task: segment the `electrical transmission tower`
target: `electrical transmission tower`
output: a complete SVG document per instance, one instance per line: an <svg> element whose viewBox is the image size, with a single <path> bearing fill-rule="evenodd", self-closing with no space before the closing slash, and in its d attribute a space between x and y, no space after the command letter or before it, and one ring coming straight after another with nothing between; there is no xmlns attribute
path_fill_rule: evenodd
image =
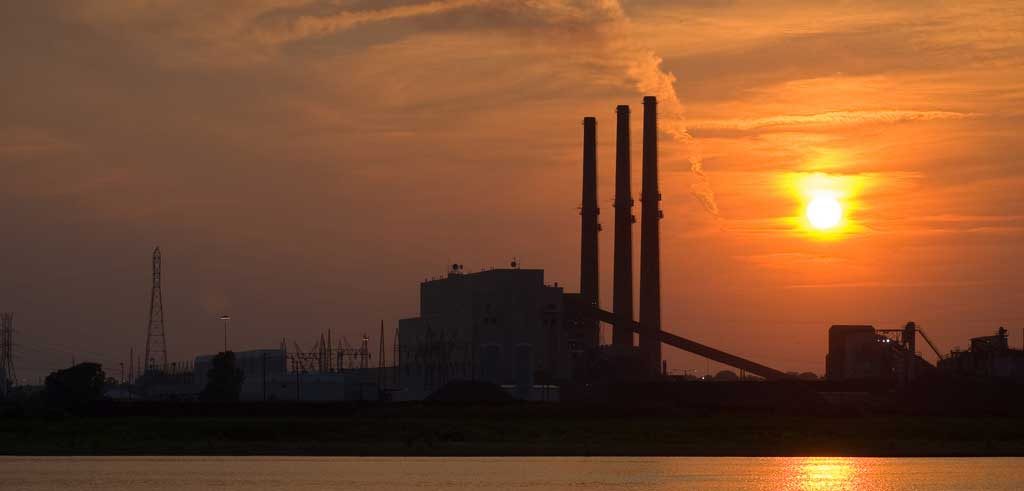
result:
<svg viewBox="0 0 1024 491"><path fill-rule="evenodd" d="M16 380L16 376L13 359L12 339L13 335L13 313L2 313L0 316L0 396L6 396L8 391L14 384Z"/></svg>
<svg viewBox="0 0 1024 491"><path fill-rule="evenodd" d="M161 287L161 256L160 247L154 249L152 262L153 278L146 349L145 366L146 370L165 371L167 364L167 356Z"/></svg>

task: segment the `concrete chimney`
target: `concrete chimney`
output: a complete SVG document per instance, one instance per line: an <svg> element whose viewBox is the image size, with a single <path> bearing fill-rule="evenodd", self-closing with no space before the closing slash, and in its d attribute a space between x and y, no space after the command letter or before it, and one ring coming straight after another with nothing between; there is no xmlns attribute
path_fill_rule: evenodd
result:
<svg viewBox="0 0 1024 491"><path fill-rule="evenodd" d="M630 118L630 106L620 105L617 109L616 173L615 186L616 192L614 204L615 208L614 272L613 285L613 307L616 321L613 327L612 346L631 348L633 344L633 332L631 325L634 319L633 306L632 226L635 220L632 214L633 201L631 195Z"/></svg>
<svg viewBox="0 0 1024 491"><path fill-rule="evenodd" d="M659 203L661 199L658 183L657 126L656 96L647 96L643 98L644 112L642 151L641 234L640 280L639 305L639 321L641 325L639 340L640 352L644 371L648 376L656 377L661 371L661 345L658 334L661 328L660 255L660 237L659 222L662 217Z"/></svg>
<svg viewBox="0 0 1024 491"><path fill-rule="evenodd" d="M595 117L586 117L583 121L583 167L581 221L581 237L580 294L588 305L599 308L599 273L598 234L600 230L597 191L597 145L596 130L597 122ZM583 342L587 347L597 347L599 340L599 321L589 321L584 329Z"/></svg>

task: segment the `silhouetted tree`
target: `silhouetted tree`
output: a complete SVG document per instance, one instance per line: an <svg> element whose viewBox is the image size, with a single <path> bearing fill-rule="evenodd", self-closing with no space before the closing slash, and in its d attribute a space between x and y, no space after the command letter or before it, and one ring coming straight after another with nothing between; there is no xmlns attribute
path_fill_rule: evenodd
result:
<svg viewBox="0 0 1024 491"><path fill-rule="evenodd" d="M212 366L207 373L207 384L200 394L200 399L204 401L238 401L240 396L245 376L241 369L237 368L235 354L230 351L218 353L212 360Z"/></svg>
<svg viewBox="0 0 1024 491"><path fill-rule="evenodd" d="M66 369L58 370L48 375L45 380L44 398L50 404L66 407L79 405L91 401L100 400L103 396L103 391L105 376L101 364L86 362L78 364Z"/></svg>
<svg viewBox="0 0 1024 491"><path fill-rule="evenodd" d="M740 380L738 376L735 372L728 370L721 370L712 378L716 381L735 381Z"/></svg>

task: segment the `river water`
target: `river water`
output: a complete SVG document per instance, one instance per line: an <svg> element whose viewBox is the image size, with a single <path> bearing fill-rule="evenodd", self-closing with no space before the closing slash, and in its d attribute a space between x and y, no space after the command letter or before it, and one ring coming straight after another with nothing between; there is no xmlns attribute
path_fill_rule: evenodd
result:
<svg viewBox="0 0 1024 491"><path fill-rule="evenodd" d="M799 490L908 490L931 489L966 490L1024 490L1024 458L611 458L362 458L278 457L0 457L0 489L7 490L274 490L402 490L505 489L552 490L675 490L680 489L725 490L786 489Z"/></svg>

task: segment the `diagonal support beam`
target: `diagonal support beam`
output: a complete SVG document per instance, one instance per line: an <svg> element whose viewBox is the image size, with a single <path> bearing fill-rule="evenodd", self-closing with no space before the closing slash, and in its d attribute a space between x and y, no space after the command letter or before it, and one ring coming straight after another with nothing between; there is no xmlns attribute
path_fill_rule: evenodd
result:
<svg viewBox="0 0 1024 491"><path fill-rule="evenodd" d="M793 377L785 373L757 363L665 331L658 330L659 339L662 343L756 375L772 380L792 379ZM594 309L597 319L603 322L612 324L616 321L616 317L613 313L598 309ZM633 332L641 332L641 323L633 321L632 328Z"/></svg>

